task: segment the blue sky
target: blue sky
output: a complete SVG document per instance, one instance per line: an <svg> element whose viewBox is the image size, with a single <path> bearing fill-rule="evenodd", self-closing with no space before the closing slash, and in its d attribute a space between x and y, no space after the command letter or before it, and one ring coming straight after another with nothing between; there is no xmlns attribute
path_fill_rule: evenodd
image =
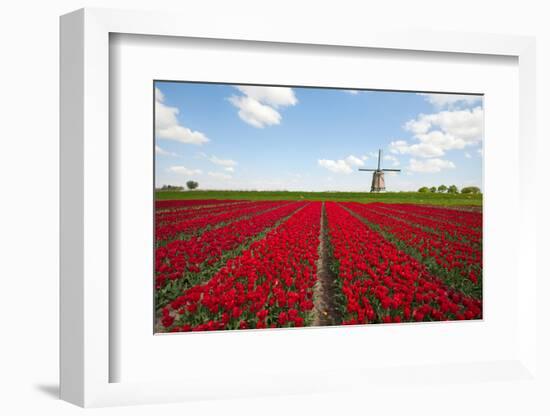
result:
<svg viewBox="0 0 550 416"><path fill-rule="evenodd" d="M370 191L371 172L359 172L358 168L376 168L378 148L383 148L382 167L402 169L398 174L386 174L387 191L415 190L424 185L454 184L460 187L473 185L482 187L483 104L480 96L310 88L267 87L175 82L155 82L155 119L156 186L185 184L187 180L196 180L202 189L240 189L324 191Z"/></svg>

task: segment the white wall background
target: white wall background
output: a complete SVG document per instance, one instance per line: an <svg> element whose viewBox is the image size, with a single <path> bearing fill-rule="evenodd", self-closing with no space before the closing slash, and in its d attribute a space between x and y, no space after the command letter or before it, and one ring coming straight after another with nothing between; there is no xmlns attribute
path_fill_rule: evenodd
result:
<svg viewBox="0 0 550 416"><path fill-rule="evenodd" d="M543 1L493 1L463 0L459 2L418 0L387 0L383 2L335 1L233 1L131 0L46 1L21 0L2 3L0 7L1 76L0 103L1 136L0 159L2 198L0 204L0 298L2 338L0 345L0 413L8 415L35 413L67 415L81 413L81 409L57 400L58 366L58 63L58 16L81 7L104 7L176 10L186 13L189 17L214 13L235 21L236 25L245 20L261 26L264 20L279 21L282 27L297 25L306 31L309 25L321 25L329 31L352 27L360 34L363 26L372 24L440 30L536 35L538 44L538 95L539 171L532 176L541 186L549 176L543 169L549 151L550 77L550 31ZM386 409L371 409L367 397L352 397L342 393L318 396L268 398L93 410L95 414L108 415L165 413L210 414L295 414L299 413L336 414L354 413L411 414L545 414L550 406L540 392L503 383L481 389L462 384L455 385L456 399L451 401L435 386L429 391L411 389L410 396L426 395L423 408L409 407L407 396L396 397L388 385ZM549 230L545 214L547 197L540 195L539 251L543 254L544 237ZM540 365L548 376L549 330L540 333L546 353L539 354ZM540 318L548 316L548 307L540 304ZM548 294L548 282L538 290ZM544 266L542 254L539 266Z"/></svg>

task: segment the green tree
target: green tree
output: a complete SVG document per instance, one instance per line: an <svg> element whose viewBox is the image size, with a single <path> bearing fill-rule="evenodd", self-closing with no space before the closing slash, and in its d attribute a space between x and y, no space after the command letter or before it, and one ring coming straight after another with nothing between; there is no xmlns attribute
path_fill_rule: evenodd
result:
<svg viewBox="0 0 550 416"><path fill-rule="evenodd" d="M435 193L437 190L438 189L434 186L433 186L430 188L430 192Z"/></svg>
<svg viewBox="0 0 550 416"><path fill-rule="evenodd" d="M442 193L446 192L448 188L447 187L447 186L442 184L442 185L439 186L437 190L438 190L438 192Z"/></svg>
<svg viewBox="0 0 550 416"><path fill-rule="evenodd" d="M458 192L458 187L457 189L456 185L452 185L448 187L447 192L453 194L457 194Z"/></svg>
<svg viewBox="0 0 550 416"><path fill-rule="evenodd" d="M187 187L189 190L193 190L197 188L198 188L199 184L198 182L189 180L191 181L189 181L186 182Z"/></svg>
<svg viewBox="0 0 550 416"><path fill-rule="evenodd" d="M462 188L461 193L466 194L477 194L481 193L480 188L479 188L475 186L468 186L470 187L466 187Z"/></svg>
<svg viewBox="0 0 550 416"><path fill-rule="evenodd" d="M419 187L418 192L425 193L429 192L431 190L427 187L425 186L420 188Z"/></svg>

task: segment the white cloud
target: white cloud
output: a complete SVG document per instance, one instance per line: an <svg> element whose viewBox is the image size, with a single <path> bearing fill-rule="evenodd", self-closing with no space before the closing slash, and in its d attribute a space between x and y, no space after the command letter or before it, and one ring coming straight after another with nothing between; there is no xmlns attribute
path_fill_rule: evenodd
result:
<svg viewBox="0 0 550 416"><path fill-rule="evenodd" d="M323 167L335 173L341 173L348 174L352 172L354 167L359 166L363 166L364 164L363 160L353 155L350 155L344 159L334 160L322 159L318 160L318 164Z"/></svg>
<svg viewBox="0 0 550 416"><path fill-rule="evenodd" d="M388 161L393 165L391 166L396 167L400 165L400 163L398 159L395 156L391 155L386 155L382 158L387 161Z"/></svg>
<svg viewBox="0 0 550 416"><path fill-rule="evenodd" d="M237 86L236 88L248 97L267 105L277 108L283 106L294 106L298 101L295 96L294 92L292 88L284 87L249 86Z"/></svg>
<svg viewBox="0 0 550 416"><path fill-rule="evenodd" d="M296 105L298 101L292 89L285 87L242 86L235 87L244 95L230 97L229 100L235 107L239 109L238 114L241 119L247 123L257 128L262 128L266 126L281 124L281 115L277 110L279 107L292 106Z"/></svg>
<svg viewBox="0 0 550 416"><path fill-rule="evenodd" d="M364 164L363 160L353 155L349 155L345 160L348 165L355 166L363 166Z"/></svg>
<svg viewBox="0 0 550 416"><path fill-rule="evenodd" d="M435 158L424 160L419 160L412 158L409 162L408 170L413 172L426 173L435 173L439 172L444 169L454 169L455 167L454 163L450 161L437 158Z"/></svg>
<svg viewBox="0 0 550 416"><path fill-rule="evenodd" d="M155 152L157 155L168 156L178 156L176 153L167 151L161 148L160 146L156 145L155 146Z"/></svg>
<svg viewBox="0 0 550 416"><path fill-rule="evenodd" d="M333 160L321 159L317 161L319 165L335 173L343 173L347 174L351 173L353 169L343 160Z"/></svg>
<svg viewBox="0 0 550 416"><path fill-rule="evenodd" d="M476 107L472 109L449 111L447 110L432 114L420 114L416 120L411 120L405 124L405 129L410 131L417 135L428 133L431 128L438 128L445 133L457 138L460 138L468 142L477 142L481 140L483 123L483 111L481 107Z"/></svg>
<svg viewBox="0 0 550 416"><path fill-rule="evenodd" d="M198 175L202 174L202 171L198 169L191 169L187 168L184 166L170 166L172 167L168 167L169 171L179 174L187 176L191 176Z"/></svg>
<svg viewBox="0 0 550 416"><path fill-rule="evenodd" d="M271 107L263 104L251 98L242 96L238 97L234 96L229 99L232 104L239 109L238 115L242 120L251 125L258 128L262 128L266 126L280 124L281 114Z"/></svg>
<svg viewBox="0 0 550 416"><path fill-rule="evenodd" d="M197 158L205 159L216 165L221 166L225 171L230 172L234 172L235 168L238 164L238 162L234 160L230 159L224 159L220 158L215 155L209 155L203 152L196 153Z"/></svg>
<svg viewBox="0 0 550 416"><path fill-rule="evenodd" d="M238 164L236 161L229 159L221 159L214 155L213 155L209 157L208 156L208 160L217 165L225 167L234 167Z"/></svg>
<svg viewBox="0 0 550 416"><path fill-rule="evenodd" d="M355 95L359 94L360 91L358 90L344 90L345 93L347 93L351 95Z"/></svg>
<svg viewBox="0 0 550 416"><path fill-rule="evenodd" d="M165 97L161 90L159 88L155 87L155 100L160 102L164 102Z"/></svg>
<svg viewBox="0 0 550 416"><path fill-rule="evenodd" d="M228 180L232 179L232 177L231 175L219 172L208 172L208 175L211 177L218 179L224 180Z"/></svg>
<svg viewBox="0 0 550 416"><path fill-rule="evenodd" d="M404 129L409 131L416 135L417 134L422 134L428 132L432 124L427 120L425 115L421 114L418 119L415 119L407 121L404 126Z"/></svg>
<svg viewBox="0 0 550 416"><path fill-rule="evenodd" d="M161 139L174 140L183 143L200 145L209 141L209 139L201 132L192 130L182 125L178 120L179 108L167 106L164 102L164 95L157 87L155 90L155 129L156 137Z"/></svg>
<svg viewBox="0 0 550 416"><path fill-rule="evenodd" d="M481 156L483 156L483 150L482 148L478 148L477 151L477 153Z"/></svg>
<svg viewBox="0 0 550 416"><path fill-rule="evenodd" d="M469 152L465 152L465 157L469 159L471 159L472 156L471 155Z"/></svg>
<svg viewBox="0 0 550 416"><path fill-rule="evenodd" d="M465 105L467 106L476 104L480 102L483 96L477 95L471 95L449 94L443 94L439 93L435 94L425 93L418 93L418 95L424 96L427 101L434 106L439 109L447 107L448 108L453 108L458 105Z"/></svg>
<svg viewBox="0 0 550 416"><path fill-rule="evenodd" d="M397 141L392 141L390 144L390 152L397 154L409 154L413 156L420 157L435 157L444 155L444 151L438 147L433 145L429 143L419 143L410 145L405 141L399 140Z"/></svg>
<svg viewBox="0 0 550 416"><path fill-rule="evenodd" d="M392 141L390 145L390 151L395 154L409 154L413 156L426 158L443 156L447 150L461 149L481 143L483 131L483 111L480 106L471 109L451 111L447 110L432 114L420 114L416 119L410 120L404 125L404 129L410 131L418 142L411 144L403 140Z"/></svg>

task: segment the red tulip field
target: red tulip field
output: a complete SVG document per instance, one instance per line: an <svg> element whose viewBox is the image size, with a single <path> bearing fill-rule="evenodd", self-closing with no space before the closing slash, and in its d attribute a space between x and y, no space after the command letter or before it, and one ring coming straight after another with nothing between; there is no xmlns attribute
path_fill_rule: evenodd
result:
<svg viewBox="0 0 550 416"><path fill-rule="evenodd" d="M168 200L156 202L155 225L155 295L157 332L174 332L414 322L482 319L482 215L479 211L408 204L300 201Z"/></svg>

